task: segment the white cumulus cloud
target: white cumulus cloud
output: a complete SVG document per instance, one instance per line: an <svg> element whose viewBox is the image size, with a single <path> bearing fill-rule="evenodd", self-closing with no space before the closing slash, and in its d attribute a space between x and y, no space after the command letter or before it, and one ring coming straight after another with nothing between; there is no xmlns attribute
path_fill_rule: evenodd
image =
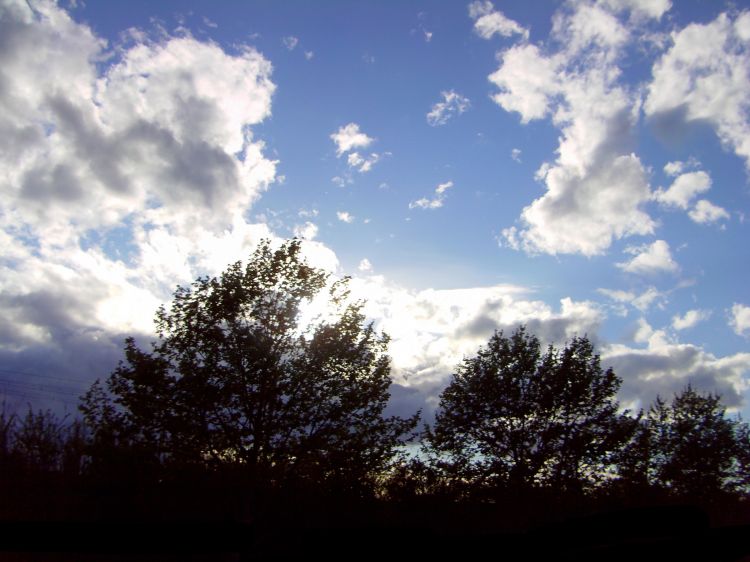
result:
<svg viewBox="0 0 750 562"><path fill-rule="evenodd" d="M618 11L625 10L629 10L638 15L656 19L660 19L662 15L671 9L671 0L603 0L602 3Z"/></svg>
<svg viewBox="0 0 750 562"><path fill-rule="evenodd" d="M677 315L672 318L672 327L676 330L683 330L691 328L698 324L700 322L708 319L711 315L711 311L693 309L688 311L682 316Z"/></svg>
<svg viewBox="0 0 750 562"><path fill-rule="evenodd" d="M329 135L336 145L337 149L337 155L340 156L354 149L365 148L371 144L374 139L360 131L359 125L355 123L350 123L341 127L335 132Z"/></svg>
<svg viewBox="0 0 750 562"><path fill-rule="evenodd" d="M698 171L680 174L668 189L659 189L654 194L654 199L659 202L665 205L672 206L682 209L687 209L692 200L699 194L708 191L712 184L710 176L705 171Z"/></svg>
<svg viewBox="0 0 750 562"><path fill-rule="evenodd" d="M150 333L155 307L168 298L175 283L187 282L247 256L260 238L271 235L266 226L246 222L245 212L274 179L276 162L265 157L263 143L253 138L252 128L270 115L274 89L271 63L250 46L239 46L230 55L215 43L134 30L114 54L89 26L75 22L56 2L5 2L0 6L2 87L0 91L0 261L13 260L14 266L0 268L0 314L4 319L0 334L0 363L66 376L101 376L111 369L120 353L123 334Z"/></svg>
<svg viewBox="0 0 750 562"><path fill-rule="evenodd" d="M672 129L671 134L680 134L680 126L693 122L707 122L713 125L721 141L745 160L746 166L750 168L750 24L750 12L744 11L734 16L724 13L709 23L693 23L671 34L671 46L655 65L644 106L645 112L662 129Z"/></svg>
<svg viewBox="0 0 750 562"><path fill-rule="evenodd" d="M693 209L688 212L689 217L695 222L701 224L706 224L716 222L722 220L728 220L730 217L729 213L723 208L713 204L707 200L701 200L697 201Z"/></svg>
<svg viewBox="0 0 750 562"><path fill-rule="evenodd" d="M313 240L317 236L318 232L318 226L312 222L308 221L301 225L296 225L293 230L294 236L300 238L308 240Z"/></svg>
<svg viewBox="0 0 750 562"><path fill-rule="evenodd" d="M645 275L651 275L659 273L668 272L674 273L678 271L679 267L672 257L668 243L663 240L657 240L649 245L627 248L626 252L635 256L626 262L618 263L616 266L629 273Z"/></svg>
<svg viewBox="0 0 750 562"><path fill-rule="evenodd" d="M553 18L553 34L559 40L560 50L546 54L538 45L522 44L511 47L499 55L500 65L488 78L500 91L493 95L494 101L507 111L518 112L523 123L551 115L553 123L561 129L561 135L556 160L541 167L536 177L546 185L546 193L523 209L518 226L504 228L503 236L508 246L532 253L577 253L590 256L604 253L615 240L634 235L652 234L656 225L643 208L651 198L647 174L640 160L632 151L633 129L638 113L638 96L619 84L620 71L616 63L630 37L629 32L605 6L581 2L568 4Z"/></svg>
<svg viewBox="0 0 750 562"><path fill-rule="evenodd" d="M490 39L496 34L506 37L510 37L514 35L520 35L524 38L528 39L529 31L515 21L506 17L502 12L495 10L493 4L488 0L478 0L471 3L468 8L470 18L475 20L474 26L474 30L478 35L484 39Z"/></svg>
<svg viewBox="0 0 750 562"><path fill-rule="evenodd" d="M730 325L736 334L744 336L750 335L750 307L736 302L731 309L731 314Z"/></svg>
<svg viewBox="0 0 750 562"><path fill-rule="evenodd" d="M743 395L747 387L750 370L750 353L738 353L723 357L717 357L696 345L680 343L671 339L663 330L654 329L641 319L636 340L646 344L645 348L616 344L605 345L602 351L602 364L612 365L615 372L624 381L619 395L621 401L633 403L646 408L659 394L662 398L669 399L689 384L698 390L721 394L723 403L733 408L739 407L743 401Z"/></svg>

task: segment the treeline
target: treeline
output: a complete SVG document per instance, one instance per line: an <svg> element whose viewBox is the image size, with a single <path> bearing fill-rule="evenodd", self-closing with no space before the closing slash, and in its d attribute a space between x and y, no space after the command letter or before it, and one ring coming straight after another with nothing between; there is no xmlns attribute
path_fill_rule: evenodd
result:
<svg viewBox="0 0 750 562"><path fill-rule="evenodd" d="M659 399L644 412L623 411L616 398L621 382L612 370L603 368L590 340L577 336L561 348L544 346L522 327L507 335L498 331L476 354L460 363L441 396L434 423L425 425L416 411L412 417L384 416L391 384L387 337L365 321L363 302L350 300L346 280L330 283L327 274L308 265L301 256L296 239L274 249L268 241L261 244L246 264L233 264L217 278L200 278L189 287L177 287L172 303L156 312L157 338L146 351L128 338L123 361L105 381L97 381L80 401L81 420L61 419L49 412L0 413L1 514L3 519L148 519L274 520L319 525L379 519L406 525L412 517L425 524L472 528L515 529L597 510L688 502L702 506L724 522L745 522L750 484L750 431L747 424L727 414L719 396L700 393L689 385L669 401ZM313 298L327 292L328 308L307 326L299 325L300 314Z"/></svg>

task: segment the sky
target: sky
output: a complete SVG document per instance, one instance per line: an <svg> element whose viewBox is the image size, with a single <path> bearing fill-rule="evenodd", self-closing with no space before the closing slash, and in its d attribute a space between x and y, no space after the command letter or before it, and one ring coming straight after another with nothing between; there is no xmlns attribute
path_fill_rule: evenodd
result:
<svg viewBox="0 0 750 562"><path fill-rule="evenodd" d="M177 287L249 257L260 239L302 238L306 259L337 277L351 275L353 294L367 298L366 315L391 336L393 388L390 410L408 416L420 407L428 420L454 368L500 329L508 333L523 323L546 344L562 345L576 335L592 338L605 367L612 366L623 381L619 399L627 408L647 407L657 395L668 398L688 385L720 394L730 410L750 415L750 3L653 0L327 2L81 1L0 0L0 396L10 408L49 407L74 414L78 398L96 378L106 378L122 357L123 339L133 334L144 348L153 337L153 315Z"/></svg>

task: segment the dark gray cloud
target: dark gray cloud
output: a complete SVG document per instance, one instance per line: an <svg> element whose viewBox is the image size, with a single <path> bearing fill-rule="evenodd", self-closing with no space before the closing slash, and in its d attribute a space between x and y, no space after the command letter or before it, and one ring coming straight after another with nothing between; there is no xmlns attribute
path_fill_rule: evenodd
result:
<svg viewBox="0 0 750 562"><path fill-rule="evenodd" d="M643 407L647 407L657 396L667 399L680 392L689 384L703 392L712 392L721 395L723 403L730 407L739 407L743 405L744 399L739 383L750 369L750 354L739 354L726 358L717 359L696 346L681 344L673 344L660 349L620 351L605 357L606 364L611 366L624 382L619 395L622 401L640 400Z"/></svg>
<svg viewBox="0 0 750 562"><path fill-rule="evenodd" d="M683 103L674 108L656 112L648 116L646 121L654 134L662 143L674 149L679 148L699 139L714 136L714 128L710 121L703 119L689 118L688 113L688 103Z"/></svg>
<svg viewBox="0 0 750 562"><path fill-rule="evenodd" d="M65 164L58 164L51 167L44 165L32 168L26 171L23 176L20 193L22 198L43 203L52 203L56 202L67 203L73 203L83 199L84 193L81 180L72 166Z"/></svg>

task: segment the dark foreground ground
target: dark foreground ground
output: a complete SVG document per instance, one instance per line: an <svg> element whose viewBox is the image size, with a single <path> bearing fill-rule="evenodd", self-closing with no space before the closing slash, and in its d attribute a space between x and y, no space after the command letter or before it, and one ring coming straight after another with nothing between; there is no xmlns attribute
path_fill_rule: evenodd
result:
<svg viewBox="0 0 750 562"><path fill-rule="evenodd" d="M536 525L525 530L497 531L492 506L456 506L452 509L437 510L405 506L322 514L278 513L264 520L232 521L201 520L159 521L114 520L104 521L0 521L0 561L116 561L151 560L239 561L320 556L325 559L394 558L428 559L434 557L462 560L484 559L489 556L492 560L653 560L750 561L750 525L713 525L704 509L688 505L674 505L613 510Z"/></svg>

